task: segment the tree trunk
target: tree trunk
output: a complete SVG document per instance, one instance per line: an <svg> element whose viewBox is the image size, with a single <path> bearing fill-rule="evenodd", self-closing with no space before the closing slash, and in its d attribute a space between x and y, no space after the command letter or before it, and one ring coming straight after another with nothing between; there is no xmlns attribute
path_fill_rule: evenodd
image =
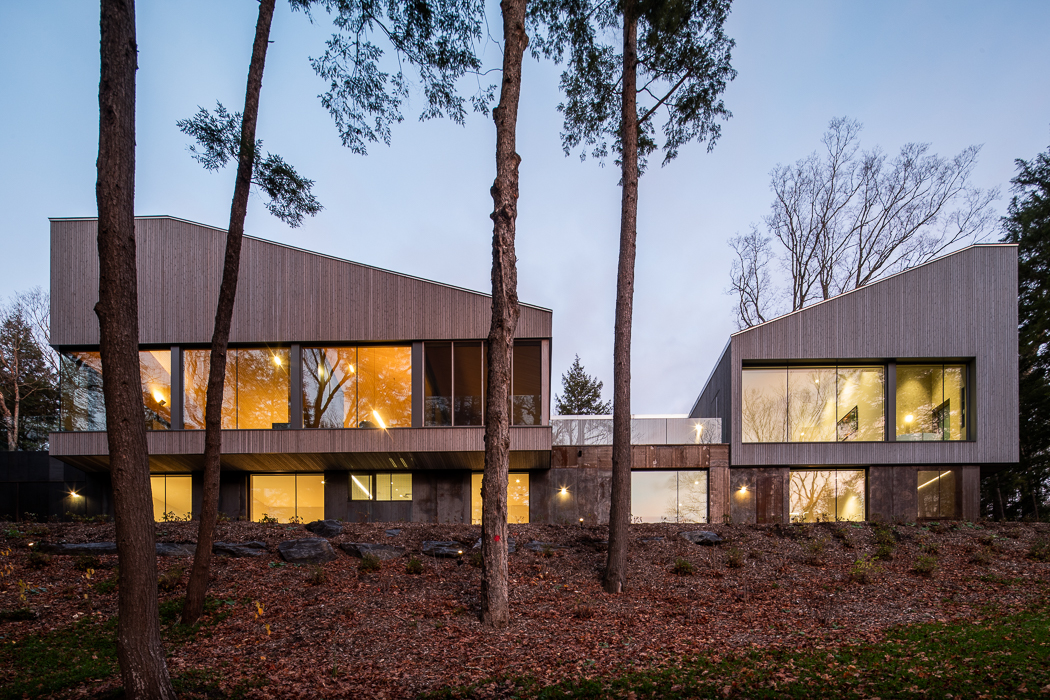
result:
<svg viewBox="0 0 1050 700"><path fill-rule="evenodd" d="M482 489L482 543L483 573L481 593L481 615L483 624L494 627L505 627L510 621L509 605L507 501L511 416L509 412L513 339L519 315L516 266L515 241L520 156L516 152L516 125L520 92L523 56L528 42L524 27L526 0L501 0L504 31L503 77L499 103L493 113L496 129L496 178L490 191L494 202L493 218L492 313L487 345L488 365L485 416L485 459Z"/></svg>
<svg viewBox="0 0 1050 700"><path fill-rule="evenodd" d="M621 223L614 338L614 387L612 475L608 554L603 583L604 591L611 593L621 593L626 585L628 530L631 513L631 342L634 278L636 250L639 169L638 165L637 64L637 5L635 0L625 0L623 8L624 35L621 127L622 151L622 190Z"/></svg>
<svg viewBox="0 0 1050 700"><path fill-rule="evenodd" d="M130 699L174 699L160 635L158 611L156 561L148 453L138 354L137 283L134 208L135 153L135 80L137 64L134 0L101 0L101 66L99 96L100 123L96 194L98 213L99 297L95 309L99 322L104 399L119 561L117 652L124 691Z"/></svg>
<svg viewBox="0 0 1050 700"><path fill-rule="evenodd" d="M276 0L261 0L252 55L249 69L242 126L239 161L227 237L223 273L216 312L210 358L209 378L206 397L204 470L202 504L196 549L182 614L182 624L194 624L202 613L208 584L218 510L221 448L221 417L228 345L237 286L243 233L255 159L255 138L261 88L268 41Z"/></svg>

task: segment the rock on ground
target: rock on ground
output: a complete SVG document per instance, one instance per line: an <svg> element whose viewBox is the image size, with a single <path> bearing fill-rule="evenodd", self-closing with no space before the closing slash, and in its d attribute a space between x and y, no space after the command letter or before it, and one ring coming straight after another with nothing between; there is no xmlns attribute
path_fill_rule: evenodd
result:
<svg viewBox="0 0 1050 700"><path fill-rule="evenodd" d="M301 564L322 564L336 559L336 554L330 543L324 538L305 538L281 542L278 546L280 556L287 562Z"/></svg>
<svg viewBox="0 0 1050 700"><path fill-rule="evenodd" d="M397 546L381 544L359 543L351 543L345 542L338 544L340 548L349 555L354 557L363 558L367 555L373 556L380 560L385 561L395 559L400 557L404 554L405 548Z"/></svg>
<svg viewBox="0 0 1050 700"><path fill-rule="evenodd" d="M244 543L238 543L216 542L213 545L213 553L237 558L258 557L267 554L267 546L264 542L256 541L251 541Z"/></svg>
<svg viewBox="0 0 1050 700"><path fill-rule="evenodd" d="M465 546L459 542L455 541L424 541L422 547L423 554L439 558L456 558L462 555L465 550Z"/></svg>
<svg viewBox="0 0 1050 700"><path fill-rule="evenodd" d="M723 542L722 538L717 534L713 532L700 530L701 531L689 531L680 533L680 536L688 541L698 545L717 545Z"/></svg>
<svg viewBox="0 0 1050 700"><path fill-rule="evenodd" d="M312 522L304 526L306 530L321 537L330 538L340 535L343 531L343 526L340 521L333 519L326 519Z"/></svg>

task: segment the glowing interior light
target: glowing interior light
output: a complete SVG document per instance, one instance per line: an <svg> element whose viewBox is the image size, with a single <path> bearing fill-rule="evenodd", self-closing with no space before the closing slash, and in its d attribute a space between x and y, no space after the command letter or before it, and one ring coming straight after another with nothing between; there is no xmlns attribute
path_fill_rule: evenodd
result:
<svg viewBox="0 0 1050 700"><path fill-rule="evenodd" d="M319 378L323 378L325 374L325 369L322 365L318 370Z"/></svg>
<svg viewBox="0 0 1050 700"><path fill-rule="evenodd" d="M906 423L911 423L913 420L913 415L911 414L907 414L904 419Z"/></svg>
<svg viewBox="0 0 1050 700"><path fill-rule="evenodd" d="M698 480L694 481L695 486L696 485L700 484L699 483Z"/></svg>
<svg viewBox="0 0 1050 700"><path fill-rule="evenodd" d="M159 404L163 405L165 403L163 394L160 391L155 389L153 392L153 397Z"/></svg>
<svg viewBox="0 0 1050 700"><path fill-rule="evenodd" d="M274 355L274 362L277 366L281 366L282 364L282 360L280 356L278 355Z"/></svg>
<svg viewBox="0 0 1050 700"><path fill-rule="evenodd" d="M351 474L351 479L364 491L369 501L372 497L368 488L355 476Z"/></svg>
<svg viewBox="0 0 1050 700"><path fill-rule="evenodd" d="M381 429L386 430L387 426L381 417L378 411L374 409L372 412L373 417L375 418L378 424Z"/></svg>
<svg viewBox="0 0 1050 700"><path fill-rule="evenodd" d="M354 373L355 371L354 365L352 363L348 363L348 368L349 372Z"/></svg>
<svg viewBox="0 0 1050 700"><path fill-rule="evenodd" d="M516 483L520 483L520 479L516 479Z"/></svg>

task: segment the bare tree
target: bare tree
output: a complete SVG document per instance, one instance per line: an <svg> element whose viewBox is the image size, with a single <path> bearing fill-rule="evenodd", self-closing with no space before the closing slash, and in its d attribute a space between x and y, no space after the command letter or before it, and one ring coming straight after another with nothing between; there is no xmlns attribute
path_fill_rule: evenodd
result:
<svg viewBox="0 0 1050 700"><path fill-rule="evenodd" d="M930 153L930 144L906 144L892 160L878 148L863 152L859 146L860 122L846 118L832 119L822 139L823 153L815 152L791 165L777 165L770 174L774 198L769 215L764 219L765 235L755 226L750 235L733 237L730 242L736 254L728 293L736 298L739 327L750 327L778 313L797 310L817 300L829 298L929 260L958 245L979 240L996 224L991 205L998 196L998 189L982 190L969 181L981 147L970 146L951 159ZM776 257L783 280L783 293L775 287L766 263ZM775 253L763 245L763 241L776 241ZM790 301L785 309L779 300Z"/></svg>
<svg viewBox="0 0 1050 700"><path fill-rule="evenodd" d="M156 557L147 443L138 354L137 278L134 209L135 159L135 80L137 65L134 0L102 0L100 26L100 124L96 191L98 211L99 295L95 310L99 324L108 449L113 489L117 549L120 559L118 598L117 651L124 691L130 699L175 699L160 636L157 590Z"/></svg>
<svg viewBox="0 0 1050 700"><path fill-rule="evenodd" d="M42 437L43 431L55 429L54 418L57 413L58 393L58 375L57 355L50 346L48 325L49 305L48 297L39 286L31 290L15 295L7 306L0 306L0 412L5 428L8 450L27 449L46 449L46 437Z"/></svg>
<svg viewBox="0 0 1050 700"><path fill-rule="evenodd" d="M492 247L492 313L487 345L488 363L485 415L485 459L482 486L482 547L483 573L481 593L482 623L494 627L505 627L509 622L508 526L508 480L510 449L510 376L514 334L519 315L515 245L520 156L516 153L516 129L524 53L528 43L525 27L526 0L501 0L504 36L502 79L499 103L492 112L496 127L496 177L491 189L494 207L491 217L494 223Z"/></svg>

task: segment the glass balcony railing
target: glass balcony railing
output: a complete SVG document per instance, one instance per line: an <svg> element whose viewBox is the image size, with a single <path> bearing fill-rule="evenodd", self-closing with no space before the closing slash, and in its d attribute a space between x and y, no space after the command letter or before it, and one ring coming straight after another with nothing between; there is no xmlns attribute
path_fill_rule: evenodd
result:
<svg viewBox="0 0 1050 700"><path fill-rule="evenodd" d="M661 445L710 444L721 443L721 418L690 418L683 416L634 416L631 421L631 443L637 445ZM550 418L553 445L611 445L613 441L613 419L610 415L600 416L559 416Z"/></svg>

